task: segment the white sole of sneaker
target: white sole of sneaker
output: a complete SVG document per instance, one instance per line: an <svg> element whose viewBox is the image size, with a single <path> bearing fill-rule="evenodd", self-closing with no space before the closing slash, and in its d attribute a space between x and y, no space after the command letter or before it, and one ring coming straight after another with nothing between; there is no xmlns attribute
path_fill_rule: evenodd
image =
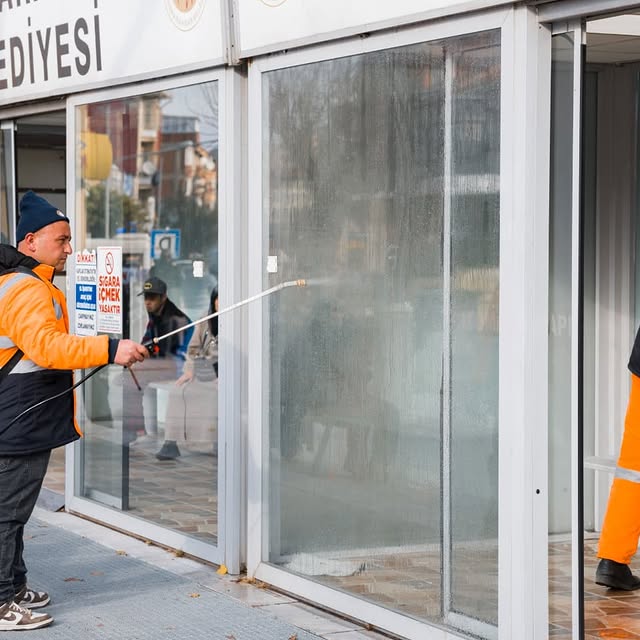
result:
<svg viewBox="0 0 640 640"><path fill-rule="evenodd" d="M36 621L28 624L18 625L4 625L0 624L0 631L12 631L31 630L41 628L47 626L53 622L53 618L50 617L45 620Z"/></svg>
<svg viewBox="0 0 640 640"><path fill-rule="evenodd" d="M35 603L30 603L20 602L19 604L23 607L29 609L36 609L41 608L46 606L51 602L50 598L48 598L44 601Z"/></svg>

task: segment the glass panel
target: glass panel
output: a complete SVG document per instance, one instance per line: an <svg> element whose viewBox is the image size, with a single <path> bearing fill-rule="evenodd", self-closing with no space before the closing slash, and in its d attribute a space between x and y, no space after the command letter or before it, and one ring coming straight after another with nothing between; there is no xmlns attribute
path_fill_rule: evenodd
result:
<svg viewBox="0 0 640 640"><path fill-rule="evenodd" d="M268 72L264 76L264 156L265 212L269 217L268 254L277 258L278 270L264 285L301 277L312 279L306 289L288 289L268 300L269 448L267 463L269 561L293 572L418 618L456 626L446 615L452 605L462 614L493 623L497 620L497 407L498 219L500 34L499 30ZM451 504L442 502L445 484ZM445 422L452 435L443 440Z"/></svg>
<svg viewBox="0 0 640 640"><path fill-rule="evenodd" d="M217 296L218 178L218 87L216 81L128 98L78 107L76 139L82 150L79 159L76 209L85 234L77 241L78 249L120 245L123 251L123 336L138 340L160 335L207 314ZM76 493L129 512L140 517L209 542L217 540L217 344L218 324L213 322L160 342L155 356L130 370L108 367L83 389L86 411L83 421L83 467ZM206 354L206 380L194 376L194 356ZM158 277L166 288L166 299L156 285L142 297L143 285L148 277Z"/></svg>
<svg viewBox="0 0 640 640"><path fill-rule="evenodd" d="M452 192L450 231L451 235L450 382L451 409L450 430L451 606L453 611L497 625L498 561L498 330L499 288L500 49L491 42L479 38L451 51L451 88L452 130L451 186Z"/></svg>
<svg viewBox="0 0 640 640"><path fill-rule="evenodd" d="M552 629L571 618L571 453L571 383L572 253L572 186L574 38L572 32L554 36L552 42L551 179L549 295L549 587L550 625Z"/></svg>

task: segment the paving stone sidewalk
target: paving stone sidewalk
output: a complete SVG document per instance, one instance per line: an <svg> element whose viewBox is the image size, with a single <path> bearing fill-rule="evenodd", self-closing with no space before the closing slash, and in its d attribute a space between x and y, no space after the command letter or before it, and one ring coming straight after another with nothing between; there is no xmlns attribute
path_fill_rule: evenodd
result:
<svg viewBox="0 0 640 640"><path fill-rule="evenodd" d="M22 633L35 640L60 638L65 640L122 639L132 640L185 639L236 640L317 640L320 636L310 633L228 596L203 586L200 582L163 569L36 518L32 518L25 532L25 551L30 584L51 594L52 602L46 609L55 619L50 627Z"/></svg>

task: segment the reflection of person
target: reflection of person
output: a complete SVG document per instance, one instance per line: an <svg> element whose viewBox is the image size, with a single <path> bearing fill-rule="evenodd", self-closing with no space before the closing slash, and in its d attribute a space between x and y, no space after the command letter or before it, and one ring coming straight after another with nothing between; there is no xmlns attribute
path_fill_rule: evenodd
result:
<svg viewBox="0 0 640 640"><path fill-rule="evenodd" d="M186 347L194 328L189 328L160 341L151 350L151 359L135 371L140 373L139 379L143 387L143 411L145 435L154 437L157 433L157 407L156 390L149 383L174 379L184 360L186 352ZM148 344L155 338L159 337L185 326L191 322L188 316L182 311L167 297L167 283L156 277L151 277L144 282L143 289L138 295L144 295L144 304L149 317L141 343Z"/></svg>
<svg viewBox="0 0 640 640"><path fill-rule="evenodd" d="M630 590L640 589L640 578L632 574L629 564L637 549L640 532L640 329L636 336L628 366L631 373L631 387L626 416L622 443L600 538L598 553L600 560L596 572L595 580L597 584L617 589Z"/></svg>
<svg viewBox="0 0 640 640"><path fill-rule="evenodd" d="M176 385L170 392L165 423L165 442L156 456L159 460L172 460L180 455L177 441L214 443L214 451L216 447L218 348L218 318L216 317L198 324L189 343L183 374L176 380ZM207 316L218 311L218 293L215 287L211 294Z"/></svg>
<svg viewBox="0 0 640 640"><path fill-rule="evenodd" d="M48 465L51 449L73 442L81 435L74 419L74 399L70 392L50 401L10 424L19 413L73 386L72 370L114 363L127 366L148 356L146 348L130 340L116 340L105 335L85 337L69 335L69 325L64 294L52 283L53 275L64 270L67 257L72 253L69 219L46 200L28 191L20 201L20 217L17 229L18 251L8 246L0 247L0 269L12 271L0 276L0 362L4 368L18 350L23 352L22 357L1 382L0 407L0 630L23 630L40 628L52 622L51 616L30 611L50 603L49 595L27 587L27 571L23 557L23 531L35 505Z"/></svg>

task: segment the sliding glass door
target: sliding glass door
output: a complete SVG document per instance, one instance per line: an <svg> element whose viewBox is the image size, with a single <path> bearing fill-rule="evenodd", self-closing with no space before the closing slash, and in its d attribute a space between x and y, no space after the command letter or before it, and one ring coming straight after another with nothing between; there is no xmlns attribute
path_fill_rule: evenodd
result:
<svg viewBox="0 0 640 640"><path fill-rule="evenodd" d="M290 585L306 580L413 619L486 638L498 638L498 385L500 260L501 30L494 28L473 33L266 70L260 75L263 244L267 271L259 285L264 289L286 280L307 278L306 289L288 289L264 303L261 317L263 446L261 454L262 574L268 580Z"/></svg>

